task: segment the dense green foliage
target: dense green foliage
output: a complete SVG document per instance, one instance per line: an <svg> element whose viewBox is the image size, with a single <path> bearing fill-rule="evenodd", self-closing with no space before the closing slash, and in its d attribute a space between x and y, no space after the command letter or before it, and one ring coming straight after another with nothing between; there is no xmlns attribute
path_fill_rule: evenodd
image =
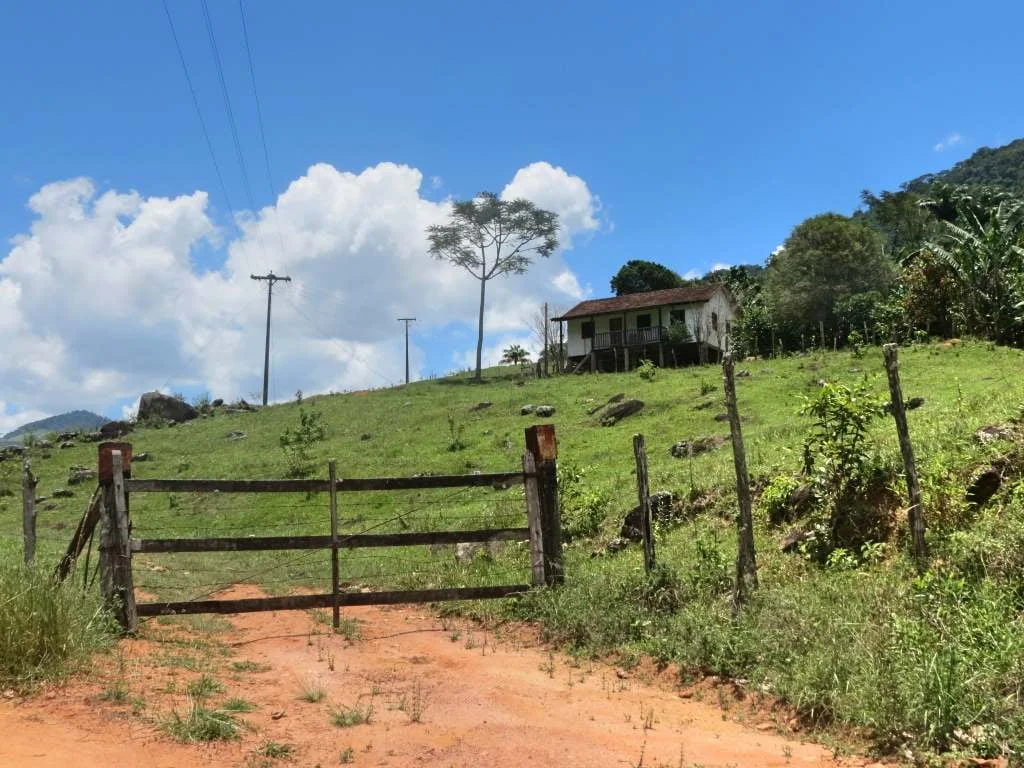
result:
<svg viewBox="0 0 1024 768"><path fill-rule="evenodd" d="M656 290L674 288L682 286L685 282L676 272L658 263L642 260L631 260L626 262L611 279L611 290L618 296Z"/></svg>
<svg viewBox="0 0 1024 768"><path fill-rule="evenodd" d="M992 186L1006 191L1014 195L1024 197L1024 139L1018 139L998 148L982 147L965 160L958 163L951 169L934 174L925 175L907 183L906 187L911 191L920 192L925 191L936 182L952 185L979 186Z"/></svg>

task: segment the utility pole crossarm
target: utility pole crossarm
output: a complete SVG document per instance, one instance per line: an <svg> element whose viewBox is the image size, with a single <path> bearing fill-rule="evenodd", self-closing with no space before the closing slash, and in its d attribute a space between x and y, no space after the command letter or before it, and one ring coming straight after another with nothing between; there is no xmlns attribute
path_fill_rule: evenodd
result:
<svg viewBox="0 0 1024 768"><path fill-rule="evenodd" d="M266 329L265 355L262 402L265 407L268 403L269 371L270 345L271 311L272 297L273 284L280 281L291 282L290 276L281 276L275 275L272 271L265 275L261 276L250 274L251 279L258 281L266 281L268 289L268 299Z"/></svg>

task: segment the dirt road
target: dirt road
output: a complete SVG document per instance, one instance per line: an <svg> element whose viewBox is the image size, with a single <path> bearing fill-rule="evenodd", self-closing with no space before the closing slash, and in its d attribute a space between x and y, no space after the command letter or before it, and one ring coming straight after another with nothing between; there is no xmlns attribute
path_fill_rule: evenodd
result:
<svg viewBox="0 0 1024 768"><path fill-rule="evenodd" d="M327 632L323 624L303 612L232 616L209 643L172 626L150 625L141 640L126 641L85 681L0 703L0 767L105 768L115 765L178 768L222 766L316 765L489 767L530 765L587 768L621 766L836 766L829 750L781 734L768 716L747 713L738 702L723 711L712 688L682 693L632 672L555 655L519 632L496 635L467 623L446 624L425 610L368 608L345 611L346 617L358 619L360 637L351 641ZM188 711L187 683L208 673L226 689L210 698L211 707L232 696L254 704L237 741L184 746L168 738L159 727L172 710ZM341 728L332 723L332 713L348 709L371 714L369 723ZM266 757L267 742L292 748L287 758ZM326 696L312 704L299 696L320 687Z"/></svg>

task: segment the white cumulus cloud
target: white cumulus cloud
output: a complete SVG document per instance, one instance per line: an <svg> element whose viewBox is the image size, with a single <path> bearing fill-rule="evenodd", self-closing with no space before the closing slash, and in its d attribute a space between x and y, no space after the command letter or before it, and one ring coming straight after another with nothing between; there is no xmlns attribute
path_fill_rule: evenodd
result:
<svg viewBox="0 0 1024 768"><path fill-rule="evenodd" d="M298 389L309 392L363 388L401 381L405 362L396 316L417 316L416 330L436 340L443 329L475 329L479 286L460 269L428 257L424 229L445 220L451 203L426 200L422 172L409 166L384 162L354 174L322 162L291 182L273 206L238 216L239 236L219 229L209 216L207 193L199 191L168 198L99 188L82 177L45 185L28 200L31 223L0 259L0 390L6 403L0 410L0 428L70 408L110 409L148 389L204 388L219 397L250 396L261 389L266 288L249 277L272 270L293 280L274 286L272 392L285 398ZM486 323L489 349L524 331L532 309L544 301L563 302L584 295L561 251L536 263L526 275L497 278L488 284ZM520 169L502 192L505 197L525 197L560 214L563 248L571 247L572 237L597 230L600 204L582 179L544 161ZM197 253L213 251L218 268L196 263ZM423 351L412 347L414 374L424 363Z"/></svg>

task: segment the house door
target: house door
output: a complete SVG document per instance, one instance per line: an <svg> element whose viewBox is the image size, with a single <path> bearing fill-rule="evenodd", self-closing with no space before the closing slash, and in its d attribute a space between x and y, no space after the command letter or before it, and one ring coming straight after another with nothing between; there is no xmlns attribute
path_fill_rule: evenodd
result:
<svg viewBox="0 0 1024 768"><path fill-rule="evenodd" d="M622 346L623 340L622 341L623 322L623 318L609 318L610 345L615 347Z"/></svg>

